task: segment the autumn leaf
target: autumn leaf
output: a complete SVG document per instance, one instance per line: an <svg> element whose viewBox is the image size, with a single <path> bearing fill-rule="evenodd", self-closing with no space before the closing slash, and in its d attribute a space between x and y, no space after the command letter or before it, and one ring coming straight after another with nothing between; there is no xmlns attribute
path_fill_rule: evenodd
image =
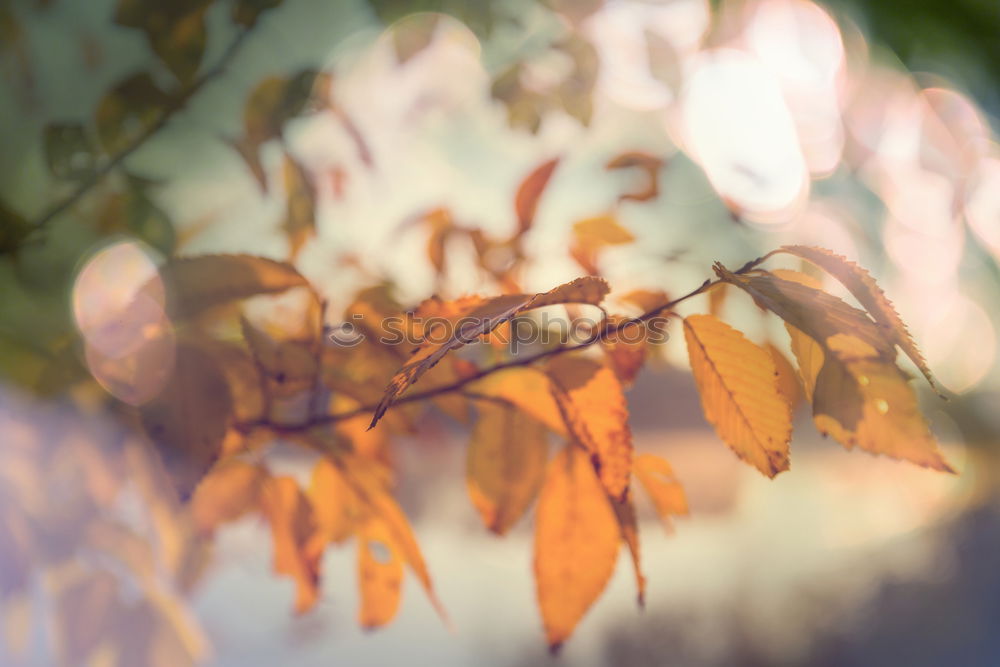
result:
<svg viewBox="0 0 1000 667"><path fill-rule="evenodd" d="M941 455L919 410L916 396L905 375L894 363L895 346L881 335L884 328L878 326L863 312L826 293L804 284L770 275L738 276L716 266L720 277L744 289L761 305L784 319L792 337L792 348L797 357L807 395L811 392L814 420L819 430L832 436L848 448L858 445L870 452L884 454L938 470L952 471ZM815 348L803 336L813 340Z"/></svg>
<svg viewBox="0 0 1000 667"><path fill-rule="evenodd" d="M290 246L289 259L294 260L305 243L315 235L316 221L316 187L309 172L298 162L286 153L283 170L286 199L286 212L282 227L288 237Z"/></svg>
<svg viewBox="0 0 1000 667"><path fill-rule="evenodd" d="M229 459L216 464L198 484L192 497L190 508L193 521L201 534L209 535L220 525L237 519L258 508L261 491L268 477L266 469L259 465L250 463L237 459Z"/></svg>
<svg viewBox="0 0 1000 667"><path fill-rule="evenodd" d="M284 426L304 423L310 415L312 393L319 369L316 353L311 344L288 340L276 340L242 317L242 331L261 375L268 411L267 420L275 425Z"/></svg>
<svg viewBox="0 0 1000 667"><path fill-rule="evenodd" d="M232 402L226 379L211 357L198 347L183 343L178 345L173 373L166 385L157 397L140 408L141 423L153 443L181 496L185 497L193 491L198 482L218 457L232 411Z"/></svg>
<svg viewBox="0 0 1000 667"><path fill-rule="evenodd" d="M827 348L829 339L839 335L849 335L876 352L879 357L890 361L895 358L895 349L882 335L880 330L865 312L852 307L840 299L823 291L802 283L784 279L772 274L747 276L733 274L717 263L715 269L722 279L746 291L759 306L774 313L786 322Z"/></svg>
<svg viewBox="0 0 1000 667"><path fill-rule="evenodd" d="M362 628L371 629L386 625L393 619L399 608L403 575L403 561L393 541L391 532L383 520L372 516L358 530L358 578L360 593L359 623Z"/></svg>
<svg viewBox="0 0 1000 667"><path fill-rule="evenodd" d="M632 200L641 202L656 198L659 194L659 172L665 163L662 158L638 151L628 151L613 158L606 164L606 169L613 170L628 168L636 168L645 173L647 180L645 187L639 190L622 194L619 201Z"/></svg>
<svg viewBox="0 0 1000 667"><path fill-rule="evenodd" d="M627 489L632 465L632 437L628 422L628 410L620 382L610 368L590 358L566 355L552 359L546 369L552 383L553 393L570 434L591 455L593 464L602 484L613 499L622 499Z"/></svg>
<svg viewBox="0 0 1000 667"><path fill-rule="evenodd" d="M711 315L694 315L684 319L684 329L690 361L706 418L715 428L718 435L740 457L769 477L788 469L788 447L791 435L791 412L788 404L779 392L774 364L768 352L749 341L739 332Z"/></svg>
<svg viewBox="0 0 1000 667"><path fill-rule="evenodd" d="M463 314L460 324L442 342L425 342L396 373L391 380L373 415L371 427L375 426L388 408L408 387L414 383L449 352L470 343L521 313L531 309L557 304L576 303L598 304L608 292L608 286L603 280L596 278L579 278L544 293L531 296L522 294L501 295L485 301Z"/></svg>
<svg viewBox="0 0 1000 667"><path fill-rule="evenodd" d="M434 590L429 571L408 520L400 507L390 493L385 478L377 472L379 467L354 455L353 457L344 457L344 470L345 478L363 505L368 516L378 517L384 524L390 538L406 564L411 568L439 615L447 621L447 615Z"/></svg>
<svg viewBox="0 0 1000 667"><path fill-rule="evenodd" d="M570 254L577 263L590 275L600 275L597 263L600 252L608 246L627 244L633 242L635 238L628 230L621 226L614 216L608 214L586 219L575 223L572 232L572 242L570 248Z"/></svg>
<svg viewBox="0 0 1000 667"><path fill-rule="evenodd" d="M306 553L306 546L315 529L315 519L310 502L292 477L272 477L264 487L261 499L262 510L271 526L274 555L274 572L288 576L294 580L296 585L295 613L303 613L313 607L319 598L319 555Z"/></svg>
<svg viewBox="0 0 1000 667"><path fill-rule="evenodd" d="M536 514L534 553L534 568L539 606L549 645L554 652L568 639L579 621L603 591L614 569L621 537L617 518L609 502L604 488L596 477L587 452L570 443L549 464L539 499Z"/></svg>
<svg viewBox="0 0 1000 667"><path fill-rule="evenodd" d="M498 535L503 535L520 519L536 496L541 484L547 459L546 431L543 425L518 410L482 401L479 405L479 417L472 434L467 454L467 486L472 501L487 528Z"/></svg>
<svg viewBox="0 0 1000 667"><path fill-rule="evenodd" d="M675 516L686 516L688 512L688 504L682 487L669 463L660 457L649 453L644 453L636 456L633 465L634 474L651 499L664 527L668 531L672 530L671 518Z"/></svg>
<svg viewBox="0 0 1000 667"><path fill-rule="evenodd" d="M793 413L803 398L803 393L798 373L784 354L773 343L766 343L764 347L770 355L775 367L777 375L777 384L779 392L785 399Z"/></svg>
<svg viewBox="0 0 1000 667"><path fill-rule="evenodd" d="M168 309L171 316L179 318L192 317L211 307L257 295L278 293L297 287L307 287L309 282L290 264L250 255L203 255L192 257L175 259L160 267L160 276L167 291Z"/></svg>
<svg viewBox="0 0 1000 667"><path fill-rule="evenodd" d="M641 370L646 360L648 349L648 330L644 324L635 322L629 322L624 318L611 317L608 324L621 326L616 334L601 341L601 346L615 374L624 386L631 386Z"/></svg>
<svg viewBox="0 0 1000 667"><path fill-rule="evenodd" d="M466 394L474 397L481 396L499 399L524 412L559 435L567 435L564 419L552 394L550 379L542 370L531 367L505 369L491 373L467 386Z"/></svg>
<svg viewBox="0 0 1000 667"><path fill-rule="evenodd" d="M353 533L361 515L358 499L338 467L324 457L318 461L313 469L307 495L313 508L316 530L309 540L306 551L311 557L318 558L328 543L338 543L345 540Z"/></svg>
<svg viewBox="0 0 1000 667"><path fill-rule="evenodd" d="M813 339L786 322L785 326L791 340L791 349L798 365L798 373L806 402L812 403L817 377L823 365L825 358L822 347Z"/></svg>
<svg viewBox="0 0 1000 667"><path fill-rule="evenodd" d="M821 268L841 282L861 305L865 308L882 330L886 338L900 347L919 369L931 386L935 386L930 370L912 338L906 326L890 301L871 275L863 268L842 256L822 248L796 245L782 246L778 251L794 255L807 260Z"/></svg>
<svg viewBox="0 0 1000 667"><path fill-rule="evenodd" d="M538 203L559 161L559 157L543 163L531 172L520 185L515 196L515 210L518 221L518 234L524 234L531 226L534 220Z"/></svg>
<svg viewBox="0 0 1000 667"><path fill-rule="evenodd" d="M844 361L830 354L818 374L813 402L814 421L821 432L830 434L848 449L856 446L875 454L881 454L945 472L955 472L942 456L919 407L916 395L906 375L893 364L873 357Z"/></svg>

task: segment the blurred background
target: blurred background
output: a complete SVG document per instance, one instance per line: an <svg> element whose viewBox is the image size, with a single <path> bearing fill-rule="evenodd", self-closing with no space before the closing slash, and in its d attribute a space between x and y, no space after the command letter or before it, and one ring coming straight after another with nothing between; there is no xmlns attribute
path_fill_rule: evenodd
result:
<svg viewBox="0 0 1000 667"><path fill-rule="evenodd" d="M1000 270L1000 149L994 132L1000 107L1000 4L986 0L878 2L787 0L209 0L0 0L0 614L3 618L2 664L444 665L987 665L1000 663L1000 516L997 492L1000 380L996 360ZM504 237L516 226L515 192L534 168L559 158L524 242L521 288L537 292L597 269L618 295L642 288L680 295L704 281L717 259L733 268L786 242L824 246L870 269L906 321L949 400L921 387L924 409L957 476L844 449L817 436L808 414L798 414L790 471L770 481L736 459L703 420L680 335L662 347L628 393L636 448L667 457L688 494L690 515L665 532L648 506L640 505L648 588L646 609L637 609L624 556L610 585L558 657L548 656L537 611L531 568L531 521L501 539L485 532L467 496L464 479L466 428L433 410L393 448L398 497L417 535L452 626L445 625L411 577L396 621L373 633L357 628L356 556L348 547L326 551L320 603L308 615L292 615L293 583L272 573L270 531L257 515L228 524L190 554L174 505L158 503L156 474L128 444L132 427L106 400L139 404L150 387L118 384L108 361L121 341L101 338L95 313L129 300L169 256L248 252L294 263L324 297L331 326L363 287L386 284L406 307L431 295L496 294L503 286L477 259L476 239ZM609 215L627 232L585 267L573 249L576 222ZM735 293L719 306L726 319L761 341L784 333ZM120 598L136 609L112 629L91 621ZM302 462L278 450L272 465L300 475ZM121 561L151 572L140 584L122 572ZM112 653L104 640L111 632L132 638ZM685 304L681 312L704 312L705 300Z"/></svg>

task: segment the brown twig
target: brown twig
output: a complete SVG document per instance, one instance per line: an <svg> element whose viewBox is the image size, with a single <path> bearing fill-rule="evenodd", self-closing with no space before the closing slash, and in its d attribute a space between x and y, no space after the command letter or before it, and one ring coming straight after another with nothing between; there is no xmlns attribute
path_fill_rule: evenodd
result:
<svg viewBox="0 0 1000 667"><path fill-rule="evenodd" d="M547 358L584 349L609 338L627 327L647 322L687 300L705 292L720 281L707 279L699 287L679 297L654 308L637 317L623 320L616 324L604 327L580 343L552 348L528 357L514 359L484 368L451 383L435 386L422 391L406 394L395 401L390 407L427 400L441 395L462 390L466 386L496 372L510 368L528 366ZM377 404L370 404L357 407L347 411L318 416L300 425L281 427L282 432L293 432L305 430L369 414L375 411ZM733 273L742 274L752 270L768 257L764 256L749 262ZM252 422L236 426L240 431L248 431L260 427L274 427L266 422ZM485 398L484 395L466 391L462 393L470 398Z"/></svg>

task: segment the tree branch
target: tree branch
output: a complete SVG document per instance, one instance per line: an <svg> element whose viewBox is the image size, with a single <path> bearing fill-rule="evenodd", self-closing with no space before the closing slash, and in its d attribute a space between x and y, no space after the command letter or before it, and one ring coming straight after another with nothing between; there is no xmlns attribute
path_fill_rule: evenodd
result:
<svg viewBox="0 0 1000 667"><path fill-rule="evenodd" d="M677 298L650 310L637 317L624 320L611 326L606 326L578 344L556 347L528 357L514 359L481 369L470 375L450 383L407 394L396 400L390 407L421 401L461 390L468 385L496 372L506 369L527 366L547 358L584 349L607 339L628 327L644 323L687 300L705 292L721 280L706 279L699 287ZM280 427L281 432L292 433L365 415L375 411L377 404L371 404L357 407L347 411L317 416L300 425ZM237 425L237 429L245 432L260 427L275 428L264 420ZM750 261L733 273L742 274L751 270L764 260L766 256ZM486 398L486 396L472 392L462 392L469 398Z"/></svg>
<svg viewBox="0 0 1000 667"><path fill-rule="evenodd" d="M98 185L119 165L167 125L170 120L206 85L224 73L242 47L251 31L247 29L241 29L238 35L229 45L217 63L198 78L162 111L159 117L120 151L113 155L85 179L66 197L52 206L32 223L32 234L38 233L53 220L74 206L89 192Z"/></svg>

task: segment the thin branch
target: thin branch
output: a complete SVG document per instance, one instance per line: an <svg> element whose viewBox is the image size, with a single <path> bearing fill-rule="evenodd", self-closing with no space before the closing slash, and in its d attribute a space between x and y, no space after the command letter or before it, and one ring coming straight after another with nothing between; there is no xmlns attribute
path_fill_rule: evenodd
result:
<svg viewBox="0 0 1000 667"><path fill-rule="evenodd" d="M423 391L406 394L395 401L390 407L421 401L461 390L466 386L487 376L504 369L528 366L547 358L584 349L609 338L629 326L644 323L687 300L705 292L720 280L706 280L700 286L684 295L650 310L637 317L623 320L615 325L606 326L578 344L556 347L528 357L514 359L481 369L454 382L429 388ZM350 410L316 417L300 425L282 427L281 432L291 432L300 431L353 418L374 412L378 404L371 404L357 407ZM273 427L269 424L261 421L242 424L237 426L238 430L246 432L259 427ZM743 273L750 270L763 259L759 259L748 263L735 273ZM471 398L483 398L482 395L469 392L462 393Z"/></svg>
<svg viewBox="0 0 1000 667"><path fill-rule="evenodd" d="M241 29L238 35L229 45L215 66L206 71L174 100L164 108L157 120L140 133L126 146L119 152L113 155L85 179L66 197L52 206L33 223L33 233L40 232L53 220L74 206L89 192L103 181L117 166L143 146L167 124L202 88L225 72L245 42L251 30Z"/></svg>

